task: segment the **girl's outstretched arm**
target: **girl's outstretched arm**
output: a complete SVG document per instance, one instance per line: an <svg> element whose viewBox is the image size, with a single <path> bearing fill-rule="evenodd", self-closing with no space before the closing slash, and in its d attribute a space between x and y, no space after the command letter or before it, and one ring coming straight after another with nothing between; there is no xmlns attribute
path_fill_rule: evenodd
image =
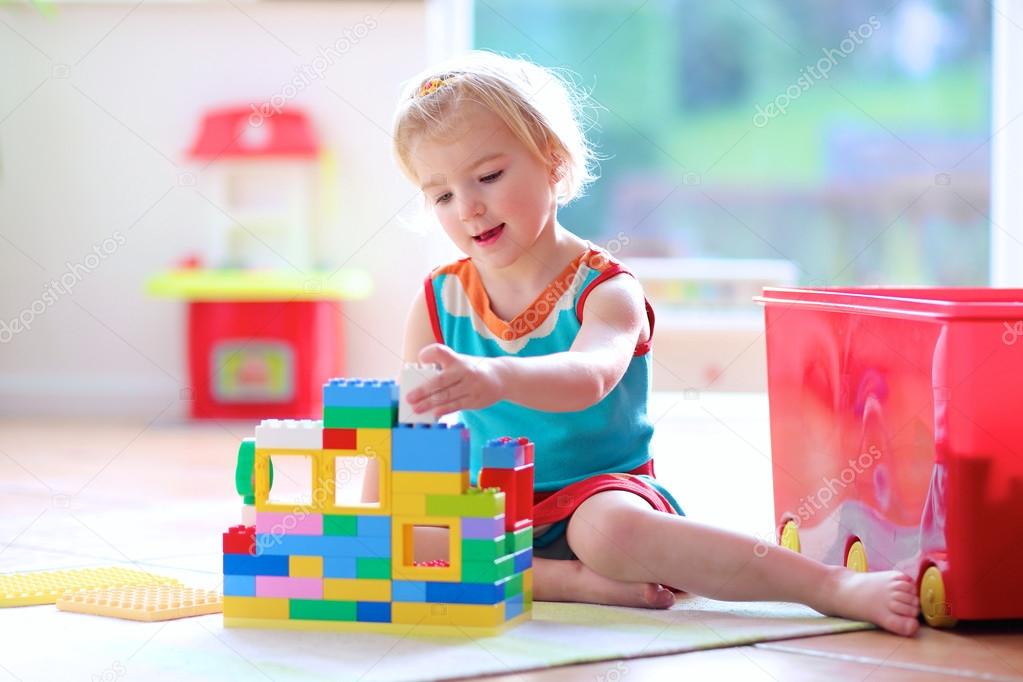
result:
<svg viewBox="0 0 1023 682"><path fill-rule="evenodd" d="M432 343L419 350L419 362L440 364L441 374L409 394L408 399L413 409L420 412L432 411L439 415L463 409L481 409L501 400L506 400L529 408L551 412L565 412L582 410L602 400L619 382L627 369L638 341L648 335L642 287L630 276L617 276L595 287L584 303L581 328L570 350L543 356L483 358L456 353L444 345ZM417 315L414 307L410 321Z"/></svg>

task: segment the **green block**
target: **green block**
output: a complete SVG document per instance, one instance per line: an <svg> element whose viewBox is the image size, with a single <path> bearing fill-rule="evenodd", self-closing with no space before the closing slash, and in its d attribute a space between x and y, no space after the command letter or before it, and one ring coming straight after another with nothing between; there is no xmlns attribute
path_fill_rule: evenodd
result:
<svg viewBox="0 0 1023 682"><path fill-rule="evenodd" d="M325 514L323 517L323 536L357 536L357 517L352 515L337 515Z"/></svg>
<svg viewBox="0 0 1023 682"><path fill-rule="evenodd" d="M484 539L462 539L462 560L493 561L508 553L505 549L505 542L503 538L499 538L490 540Z"/></svg>
<svg viewBox="0 0 1023 682"><path fill-rule="evenodd" d="M523 573L513 575L504 582L504 599L506 600L518 594L522 593L524 584Z"/></svg>
<svg viewBox="0 0 1023 682"><path fill-rule="evenodd" d="M348 601L314 600L304 599L289 599L289 618L293 620L318 620L341 621L357 621L357 609L356 602Z"/></svg>
<svg viewBox="0 0 1023 682"><path fill-rule="evenodd" d="M505 545L503 553L510 554L517 552L532 546L533 540L533 528L529 527L515 532L507 532L504 539Z"/></svg>
<svg viewBox="0 0 1023 682"><path fill-rule="evenodd" d="M324 407L324 428L390 428L396 424L397 410L389 407Z"/></svg>
<svg viewBox="0 0 1023 682"><path fill-rule="evenodd" d="M514 575L514 560L511 554L494 561L462 561L462 582L481 583L494 583Z"/></svg>
<svg viewBox="0 0 1023 682"><path fill-rule="evenodd" d="M426 495L426 514L432 516L483 517L491 518L505 513L505 494L496 488L490 488L483 491L471 487L464 495Z"/></svg>
<svg viewBox="0 0 1023 682"><path fill-rule="evenodd" d="M356 559L356 578L363 579L392 579L391 569L392 563L390 558L375 558L361 557Z"/></svg>

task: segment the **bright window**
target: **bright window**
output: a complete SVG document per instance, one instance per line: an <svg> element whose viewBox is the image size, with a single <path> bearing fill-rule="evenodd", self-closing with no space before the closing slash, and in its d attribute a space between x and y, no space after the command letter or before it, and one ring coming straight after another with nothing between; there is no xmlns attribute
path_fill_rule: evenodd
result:
<svg viewBox="0 0 1023 682"><path fill-rule="evenodd" d="M693 259L752 259L790 262L799 284L875 284L986 285L989 277L989 186L991 6L982 0L867 0L840 3L782 0L699 2L688 0L618 3L481 0L474 5L474 45L574 71L603 108L592 136L603 154L602 177L587 196L562 211L563 223L598 244L619 240L623 257L663 256Z"/></svg>

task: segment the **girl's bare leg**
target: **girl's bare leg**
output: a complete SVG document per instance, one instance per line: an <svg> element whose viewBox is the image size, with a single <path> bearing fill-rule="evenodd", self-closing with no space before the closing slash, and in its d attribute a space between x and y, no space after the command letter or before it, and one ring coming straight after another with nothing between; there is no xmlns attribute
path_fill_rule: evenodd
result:
<svg viewBox="0 0 1023 682"><path fill-rule="evenodd" d="M919 602L912 579L897 571L859 573L840 567L825 565L779 546L763 544L755 538L653 510L641 498L623 491L610 491L595 495L581 504L571 518L567 531L569 545L585 566L612 580L668 585L711 598L734 601L783 601L803 603L825 614L870 621L894 633L910 636L918 629Z"/></svg>
<svg viewBox="0 0 1023 682"><path fill-rule="evenodd" d="M533 563L534 573L534 599L539 601L582 602L643 608L664 609L670 608L675 602L675 593L658 584L645 582L625 582L609 578L594 571L577 560L557 560L536 558Z"/></svg>

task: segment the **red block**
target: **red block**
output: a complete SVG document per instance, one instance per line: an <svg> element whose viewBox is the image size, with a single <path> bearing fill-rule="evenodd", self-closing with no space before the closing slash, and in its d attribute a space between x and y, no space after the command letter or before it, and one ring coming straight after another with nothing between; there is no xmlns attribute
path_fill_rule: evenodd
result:
<svg viewBox="0 0 1023 682"><path fill-rule="evenodd" d="M226 554L247 554L251 556L255 556L255 526L250 526L238 525L230 528L229 531L223 534L223 552Z"/></svg>
<svg viewBox="0 0 1023 682"><path fill-rule="evenodd" d="M535 446L528 438L522 437L517 438L519 444L523 446L524 450L524 464L533 464L534 462Z"/></svg>
<svg viewBox="0 0 1023 682"><path fill-rule="evenodd" d="M495 487L500 488L505 494L506 505L505 514L506 532L516 531L532 525L534 476L534 465L530 463L512 469L482 468L479 477L479 484L480 488Z"/></svg>
<svg viewBox="0 0 1023 682"><path fill-rule="evenodd" d="M323 428L323 449L355 450L357 446L357 434L356 429Z"/></svg>

